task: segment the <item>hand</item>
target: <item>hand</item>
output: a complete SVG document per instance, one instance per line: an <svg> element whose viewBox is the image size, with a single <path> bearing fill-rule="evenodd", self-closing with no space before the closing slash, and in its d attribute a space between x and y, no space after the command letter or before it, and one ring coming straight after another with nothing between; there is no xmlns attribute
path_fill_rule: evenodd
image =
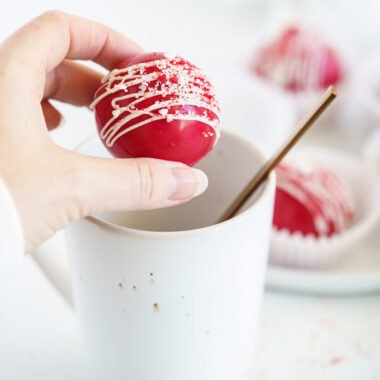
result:
<svg viewBox="0 0 380 380"><path fill-rule="evenodd" d="M51 11L36 18L10 36L0 47L0 174L12 194L23 226L26 250L30 251L55 233L73 221L104 210L143 209L171 206L188 200L202 192L207 187L207 178L202 172L179 163L150 159L112 159L87 157L64 149L54 144L47 132L59 124L62 115L49 103L49 98L79 106L89 106L102 75L74 60L91 60L109 69L127 57L141 53L141 48L114 31L102 25L64 13Z"/></svg>

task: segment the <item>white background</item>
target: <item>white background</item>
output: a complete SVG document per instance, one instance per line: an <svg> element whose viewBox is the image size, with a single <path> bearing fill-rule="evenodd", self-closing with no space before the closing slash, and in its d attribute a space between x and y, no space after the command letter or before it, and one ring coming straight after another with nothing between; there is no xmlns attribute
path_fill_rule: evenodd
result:
<svg viewBox="0 0 380 380"><path fill-rule="evenodd" d="M380 31L375 1L366 1L366 8L354 1L334 1L334 7L327 1L267 1L199 0L159 1L149 0L129 1L115 0L49 1L39 0L27 2L16 0L0 14L0 40L29 19L48 9L61 9L111 25L135 40L148 50L160 50L175 51L212 70L244 66L258 37L284 17L305 18L322 26L321 30L345 43L352 57L360 63L363 58L377 53L380 48ZM375 380L380 378L380 295L378 287L372 294L333 296L288 293L285 283L280 291L265 290L257 348L257 380L305 380L314 379ZM45 278L31 259L27 258L18 271L0 279L0 379L15 380L44 379L65 380L87 380L84 353L75 314ZM90 112L61 106L67 122L54 136L60 144L71 147L95 131ZM284 111L283 121L289 123L292 118ZM379 267L373 267L373 273L380 275ZM363 241L363 252L369 243Z"/></svg>

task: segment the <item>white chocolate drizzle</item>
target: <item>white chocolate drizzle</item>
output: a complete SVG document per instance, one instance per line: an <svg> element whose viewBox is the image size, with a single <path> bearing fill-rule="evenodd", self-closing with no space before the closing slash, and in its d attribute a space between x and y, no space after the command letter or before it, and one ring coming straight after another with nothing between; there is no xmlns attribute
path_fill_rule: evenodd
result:
<svg viewBox="0 0 380 380"><path fill-rule="evenodd" d="M119 138L135 129L159 120L170 122L174 120L192 120L201 122L211 127L213 131L201 134L206 138L216 135L216 141L220 133L220 109L212 85L202 72L198 68L182 58L176 56L172 57L166 55L161 59L136 64L125 68L113 70L101 79L103 84L90 107L96 111L96 106L110 96L110 104L113 109L109 119L100 130L100 136L108 147L112 147Z"/></svg>

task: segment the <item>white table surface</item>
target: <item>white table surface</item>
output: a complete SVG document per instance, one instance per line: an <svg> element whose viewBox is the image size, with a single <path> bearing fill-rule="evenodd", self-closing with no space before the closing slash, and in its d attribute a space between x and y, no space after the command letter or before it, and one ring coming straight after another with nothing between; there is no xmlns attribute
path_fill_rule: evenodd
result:
<svg viewBox="0 0 380 380"><path fill-rule="evenodd" d="M357 380L380 380L380 291L369 295L335 297L329 296L301 295L265 290L258 333L256 362L257 374L254 380ZM12 8L0 16L1 22L0 37L4 37L23 22L46 9L59 8L108 23L137 40L148 49L176 50L182 53L190 52L197 62L212 66L222 61L227 64L237 63L246 54L242 50L243 43L254 39L253 25L261 22L262 10L267 6L285 3L272 0L267 2L257 1L260 6L254 13L248 0L240 2L242 6L234 6L233 1L216 1L193 1L191 10L184 1L171 3L170 1L154 2L147 0L128 2L113 0L106 2L100 0L79 2L67 0L63 8L60 0L27 2L15 0ZM75 313L50 284L32 260L28 257L18 271L0 279L0 379L13 380L86 380L85 355ZM62 145L71 147L87 136L94 133L93 121L87 112L70 109L66 111L66 125L53 135ZM166 12L159 13L161 18L156 17L162 3ZM161 22L165 17L172 22ZM226 45L231 49L226 52Z"/></svg>

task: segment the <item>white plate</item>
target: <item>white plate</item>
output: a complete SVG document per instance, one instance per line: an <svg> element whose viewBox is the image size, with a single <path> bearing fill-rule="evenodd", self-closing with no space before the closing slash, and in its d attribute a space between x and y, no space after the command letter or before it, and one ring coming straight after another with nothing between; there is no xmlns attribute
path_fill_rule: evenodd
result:
<svg viewBox="0 0 380 380"><path fill-rule="evenodd" d="M306 270L276 267L270 265L267 272L266 283L268 289L320 295L356 295L380 292L380 226L379 224L370 237L357 249L353 252L338 265L328 270Z"/></svg>

